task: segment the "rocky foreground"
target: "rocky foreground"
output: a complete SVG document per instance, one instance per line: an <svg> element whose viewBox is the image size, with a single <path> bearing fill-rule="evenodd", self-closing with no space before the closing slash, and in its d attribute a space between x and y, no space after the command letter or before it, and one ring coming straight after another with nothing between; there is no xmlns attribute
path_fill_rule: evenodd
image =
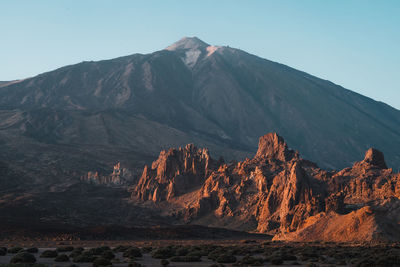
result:
<svg viewBox="0 0 400 267"><path fill-rule="evenodd" d="M314 163L301 158L298 152L289 149L283 138L274 132L260 137L257 154L253 158L238 162L224 163L222 159L217 161L211 158L207 149L198 149L193 145L161 152L158 159L150 166L146 166L137 185L132 188L132 201L154 209L159 209L163 216L173 218L183 223L196 224L272 234L275 240L300 241L323 241L346 242L369 241L391 241L400 240L399 224L400 220L400 175L387 167L382 152L372 148L367 151L363 160L355 163L352 167L337 171L327 171L320 168Z"/></svg>

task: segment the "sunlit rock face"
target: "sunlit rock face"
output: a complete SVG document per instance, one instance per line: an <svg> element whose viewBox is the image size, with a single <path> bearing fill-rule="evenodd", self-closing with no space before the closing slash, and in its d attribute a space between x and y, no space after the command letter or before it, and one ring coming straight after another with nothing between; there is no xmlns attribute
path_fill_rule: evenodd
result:
<svg viewBox="0 0 400 267"><path fill-rule="evenodd" d="M193 144L189 144L184 147L161 152L157 160L153 162L151 166L145 166L143 173L132 195L132 196L142 200L151 200L155 202L171 199L171 198L185 193L201 185L210 172L215 169L218 163L211 158L207 149L197 149Z"/></svg>
<svg viewBox="0 0 400 267"><path fill-rule="evenodd" d="M370 239L381 238L389 238L392 230L383 226L380 221L396 223L397 218L392 211L400 207L399 174L393 174L391 169L387 169L382 152L370 148L366 153L365 159L339 172L320 169L316 164L301 158L298 152L290 149L282 137L274 132L260 137L258 150L254 158L238 162L215 164L206 149L195 149L193 145L161 152L158 160L154 161L151 167L146 166L138 185L135 188L131 198L141 201L162 202L163 207L174 206L174 215L186 222L274 234L276 239L293 240L358 241L362 236ZM346 229L342 229L341 221L354 225L352 232L341 234ZM333 228L323 226L331 221L338 224L336 235Z"/></svg>

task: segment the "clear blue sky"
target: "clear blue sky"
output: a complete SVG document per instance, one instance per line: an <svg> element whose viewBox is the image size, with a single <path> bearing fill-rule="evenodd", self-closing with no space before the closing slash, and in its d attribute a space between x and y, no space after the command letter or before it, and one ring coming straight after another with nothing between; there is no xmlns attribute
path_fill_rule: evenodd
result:
<svg viewBox="0 0 400 267"><path fill-rule="evenodd" d="M162 49L184 36L196 36L208 43L218 45L229 45L271 60L279 62L331 81L352 90L389 104L400 109L400 0L371 1L367 0L330 0L298 1L238 0L234 1L214 0L191 1L187 0L131 1L120 1L84 0L80 1L52 0L35 1L3 0L0 3L0 80L10 80L28 77L66 65L88 60L99 60L137 53L147 53Z"/></svg>

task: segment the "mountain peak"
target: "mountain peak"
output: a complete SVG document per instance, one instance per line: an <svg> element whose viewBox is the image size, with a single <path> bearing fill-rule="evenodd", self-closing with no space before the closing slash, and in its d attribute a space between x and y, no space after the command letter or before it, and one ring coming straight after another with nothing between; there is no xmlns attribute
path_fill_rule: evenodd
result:
<svg viewBox="0 0 400 267"><path fill-rule="evenodd" d="M166 50L172 51L181 50L193 50L201 48L205 48L209 46L209 45L198 38L196 37L183 37L183 38L176 42L166 48Z"/></svg>

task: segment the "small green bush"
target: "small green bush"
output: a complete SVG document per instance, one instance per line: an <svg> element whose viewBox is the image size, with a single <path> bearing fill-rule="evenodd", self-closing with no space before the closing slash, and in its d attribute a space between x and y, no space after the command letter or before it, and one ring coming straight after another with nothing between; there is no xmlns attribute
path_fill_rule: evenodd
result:
<svg viewBox="0 0 400 267"><path fill-rule="evenodd" d="M27 252L19 252L21 253L17 253L14 257L11 258L10 263L34 263L36 262L36 258L31 254Z"/></svg>
<svg viewBox="0 0 400 267"><path fill-rule="evenodd" d="M108 266L112 266L112 264L109 259L104 259L106 258L98 257L100 258L96 258L93 262L93 267Z"/></svg>
<svg viewBox="0 0 400 267"><path fill-rule="evenodd" d="M145 253L150 253L151 252L153 248L150 246L145 247L141 248L142 253L147 254Z"/></svg>
<svg viewBox="0 0 400 267"><path fill-rule="evenodd" d="M284 262L282 258L278 257L276 258L272 258L270 261L272 265L282 265Z"/></svg>
<svg viewBox="0 0 400 267"><path fill-rule="evenodd" d="M285 261L296 261L297 259L298 258L294 255L284 254L280 257Z"/></svg>
<svg viewBox="0 0 400 267"><path fill-rule="evenodd" d="M21 247L13 247L8 249L8 253L15 254L23 250L23 248Z"/></svg>
<svg viewBox="0 0 400 267"><path fill-rule="evenodd" d="M185 247L180 247L176 249L175 254L177 256L186 256L189 252L189 248Z"/></svg>
<svg viewBox="0 0 400 267"><path fill-rule="evenodd" d="M138 257L142 257L142 254L140 249L136 247L130 247L130 248L124 251L123 253L123 257L132 258Z"/></svg>
<svg viewBox="0 0 400 267"><path fill-rule="evenodd" d="M86 252L84 252L74 257L73 260L75 262L93 262L95 258L96 257L91 254Z"/></svg>
<svg viewBox="0 0 400 267"><path fill-rule="evenodd" d="M38 248L34 247L33 247L26 249L26 252L31 253L38 253L39 252Z"/></svg>
<svg viewBox="0 0 400 267"><path fill-rule="evenodd" d="M115 258L115 255L112 250L107 250L109 251L104 251L101 255L102 257L107 259L111 260Z"/></svg>
<svg viewBox="0 0 400 267"><path fill-rule="evenodd" d="M115 252L123 252L130 248L129 246L124 246L120 245L116 247L112 250Z"/></svg>
<svg viewBox="0 0 400 267"><path fill-rule="evenodd" d="M207 259L210 259L214 261L216 261L217 258L221 255L229 254L227 250L224 248L216 248L216 249L210 252L207 257L209 258Z"/></svg>
<svg viewBox="0 0 400 267"><path fill-rule="evenodd" d="M111 250L108 246L104 246L102 247L92 248L87 251L87 253L91 254L92 255L101 255L106 251L111 251Z"/></svg>
<svg viewBox="0 0 400 267"><path fill-rule="evenodd" d="M171 260L169 261L174 262L200 262L201 260L202 259L198 256L175 256L169 259Z"/></svg>
<svg viewBox="0 0 400 267"><path fill-rule="evenodd" d="M165 259L162 259L160 262L161 265L164 266L164 267L169 265L169 261Z"/></svg>
<svg viewBox="0 0 400 267"><path fill-rule="evenodd" d="M236 261L236 257L232 255L228 254L223 254L219 256L218 256L216 260L219 263L235 263Z"/></svg>
<svg viewBox="0 0 400 267"><path fill-rule="evenodd" d="M209 255L208 254L207 251L199 250L192 250L194 251L189 251L189 253L185 255L188 256L196 256L200 257Z"/></svg>
<svg viewBox="0 0 400 267"><path fill-rule="evenodd" d="M54 261L59 262L65 262L69 261L69 256L65 254L61 254L57 256L54 260Z"/></svg>
<svg viewBox="0 0 400 267"><path fill-rule="evenodd" d="M82 254L82 250L79 249L75 249L69 254L70 258L74 258Z"/></svg>
<svg viewBox="0 0 400 267"><path fill-rule="evenodd" d="M57 251L53 250L46 250L42 252L40 256L42 258L53 258L57 257L58 254Z"/></svg>
<svg viewBox="0 0 400 267"><path fill-rule="evenodd" d="M256 266L258 266L262 265L263 261L263 259L259 258L255 258L251 256L247 256L243 257L240 261L240 264Z"/></svg>
<svg viewBox="0 0 400 267"><path fill-rule="evenodd" d="M59 247L55 250L57 250L57 252L70 252L74 250L74 247L70 246L61 246L63 247Z"/></svg>
<svg viewBox="0 0 400 267"><path fill-rule="evenodd" d="M166 259L171 257L175 255L175 251L170 247L162 247L152 252L152 257L158 259Z"/></svg>

